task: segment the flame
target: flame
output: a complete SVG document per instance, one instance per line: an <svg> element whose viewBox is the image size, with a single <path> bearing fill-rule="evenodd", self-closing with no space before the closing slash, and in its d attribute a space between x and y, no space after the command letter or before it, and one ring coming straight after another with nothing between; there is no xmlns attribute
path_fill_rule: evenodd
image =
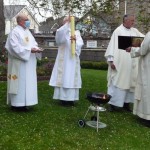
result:
<svg viewBox="0 0 150 150"><path fill-rule="evenodd" d="M106 99L106 96L104 94L103 99Z"/></svg>

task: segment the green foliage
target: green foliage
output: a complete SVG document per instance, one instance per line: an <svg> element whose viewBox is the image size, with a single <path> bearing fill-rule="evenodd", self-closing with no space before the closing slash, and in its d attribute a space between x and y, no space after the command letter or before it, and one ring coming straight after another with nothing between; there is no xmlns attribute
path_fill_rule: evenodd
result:
<svg viewBox="0 0 150 150"><path fill-rule="evenodd" d="M8 105L6 105L6 82L0 82L0 129L0 149L3 150L148 150L150 146L150 132L149 128L145 127L139 123L137 118L131 113L128 113L122 110L118 112L113 113L107 112L100 112L100 120L108 125L106 128L100 129L97 133L95 128L88 127L87 125L83 128L78 127L78 119L83 119L84 116L90 104L85 95L89 91L106 92L107 89L106 84L107 84L106 77L107 72L105 71L82 69L82 79L83 83L82 87L80 91L80 100L77 102L76 107L64 107L60 106L58 101L52 99L53 95L53 88L49 86L47 81L38 82L38 90L39 104L31 108L29 112L15 112L11 111ZM90 111L85 119L87 122L94 113ZM107 104L105 107L107 108Z"/></svg>
<svg viewBox="0 0 150 150"><path fill-rule="evenodd" d="M51 60L51 61L47 59L41 59L43 60L38 60L37 63L37 75L40 76L49 76L50 78L50 74L51 75L54 64L54 60ZM84 69L90 69L103 70L107 70L108 68L108 64L105 62L99 62L85 61L81 61L81 68ZM0 76L6 76L7 74L7 65L1 65L0 68Z"/></svg>
<svg viewBox="0 0 150 150"><path fill-rule="evenodd" d="M8 62L8 54L6 49L5 48L1 48L3 49L0 49L0 65L6 65Z"/></svg>
<svg viewBox="0 0 150 150"><path fill-rule="evenodd" d="M38 65L37 70L37 74L40 76L47 76L48 74L48 77L51 73L54 65L55 60L43 59L42 60L38 60L37 67ZM81 61L81 68L84 69L92 69L103 70L107 70L108 68L108 66L107 62L101 62L85 61Z"/></svg>
<svg viewBox="0 0 150 150"><path fill-rule="evenodd" d="M91 16L91 18L94 18L96 16L100 16L101 12L103 12L107 14L108 16L112 15L113 18L113 13L115 12L116 16L115 14L114 19L112 23L118 23L121 21L120 18L120 12L123 12L119 5L122 3L123 3L123 8L124 6L125 1L111 0L90 0L92 1L84 0L50 0L52 1L46 0L27 0L30 4L32 7L32 9L38 8L40 14L44 17L46 17L40 12L47 12L51 13L54 17L55 18L61 18L63 14L63 16L68 15L83 16L87 14L88 12ZM137 24L138 27L145 28L143 29L146 33L150 27L149 22L150 17L149 12L149 1L147 0L129 0L131 1L127 1L127 6L129 10L129 13L132 8L132 6L130 9L130 4L135 4L135 8L137 9L134 9L130 12L134 12L138 19ZM129 4L129 8L128 6Z"/></svg>
<svg viewBox="0 0 150 150"><path fill-rule="evenodd" d="M42 60L37 60L37 66L41 66L49 62L49 60L47 59L40 59Z"/></svg>
<svg viewBox="0 0 150 150"><path fill-rule="evenodd" d="M37 60L37 66L42 66L48 63L50 63L54 64L55 60L49 60L48 58L44 58L40 60Z"/></svg>
<svg viewBox="0 0 150 150"><path fill-rule="evenodd" d="M7 74L7 66L5 65L1 65L0 68L0 76L6 76Z"/></svg>
<svg viewBox="0 0 150 150"><path fill-rule="evenodd" d="M71 15L76 14L82 15L85 14L90 11L93 14L91 15L96 15L100 13L100 11L108 12L112 12L114 9L118 7L117 4L118 6L118 2L117 0L111 1L113 0L107 0L103 1L99 0L93 0L89 2L86 0L65 0L63 1L59 0L55 0L50 2L47 1L47 3L51 3L51 7L53 8L53 14L56 15L61 16L62 14L62 10L64 10L65 10L66 14L66 15L71 14ZM64 11L63 12L64 15Z"/></svg>
<svg viewBox="0 0 150 150"><path fill-rule="evenodd" d="M145 10L141 10L138 15L137 20L138 18L138 22L139 24L138 25L143 27L143 30L146 34L148 32L150 23L149 22L150 18L149 14L147 14Z"/></svg>
<svg viewBox="0 0 150 150"><path fill-rule="evenodd" d="M99 62L85 61L81 61L81 68L88 69L92 69L103 70L107 70L108 68L108 64L105 62Z"/></svg>
<svg viewBox="0 0 150 150"><path fill-rule="evenodd" d="M50 76L54 65L54 62L52 61L47 60L49 59L41 59L43 60L38 60L37 63L37 75L40 76Z"/></svg>

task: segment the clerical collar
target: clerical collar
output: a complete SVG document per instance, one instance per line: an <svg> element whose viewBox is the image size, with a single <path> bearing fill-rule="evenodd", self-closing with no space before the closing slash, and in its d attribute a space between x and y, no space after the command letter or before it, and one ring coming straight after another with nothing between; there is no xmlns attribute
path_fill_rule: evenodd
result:
<svg viewBox="0 0 150 150"><path fill-rule="evenodd" d="M128 28L123 25L123 27L129 30L132 29L130 28L132 27Z"/></svg>

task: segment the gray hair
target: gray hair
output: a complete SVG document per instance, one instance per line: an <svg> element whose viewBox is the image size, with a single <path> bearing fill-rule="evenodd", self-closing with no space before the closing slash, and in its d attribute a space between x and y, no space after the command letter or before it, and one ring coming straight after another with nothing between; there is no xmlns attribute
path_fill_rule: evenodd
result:
<svg viewBox="0 0 150 150"><path fill-rule="evenodd" d="M135 15L131 14L125 14L123 17L123 22L125 22L128 18L132 16L135 17Z"/></svg>

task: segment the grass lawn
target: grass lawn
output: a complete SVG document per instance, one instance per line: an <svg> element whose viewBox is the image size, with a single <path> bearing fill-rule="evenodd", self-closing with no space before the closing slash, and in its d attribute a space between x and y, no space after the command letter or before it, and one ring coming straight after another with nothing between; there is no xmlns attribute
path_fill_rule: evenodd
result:
<svg viewBox="0 0 150 150"><path fill-rule="evenodd" d="M12 112L6 104L6 82L0 82L0 150L150 150L150 129L147 127L145 127L139 123L137 117L128 112L122 111L111 113L113 112L100 112L100 118L103 122L107 124L107 128L100 129L97 133L95 128L93 128L86 126L83 128L78 127L78 119L83 119L84 116L87 109L90 104L85 95L88 91L97 92L106 92L107 88L106 87L106 77L107 71L91 70L82 69L82 79L83 83L82 88L80 91L80 99L76 106L77 107L63 107L59 105L57 101L52 99L53 92L53 88L48 85L48 81L42 81L38 82L39 104L35 106L28 112ZM87 116L87 120L90 120L92 113L91 111Z"/></svg>

